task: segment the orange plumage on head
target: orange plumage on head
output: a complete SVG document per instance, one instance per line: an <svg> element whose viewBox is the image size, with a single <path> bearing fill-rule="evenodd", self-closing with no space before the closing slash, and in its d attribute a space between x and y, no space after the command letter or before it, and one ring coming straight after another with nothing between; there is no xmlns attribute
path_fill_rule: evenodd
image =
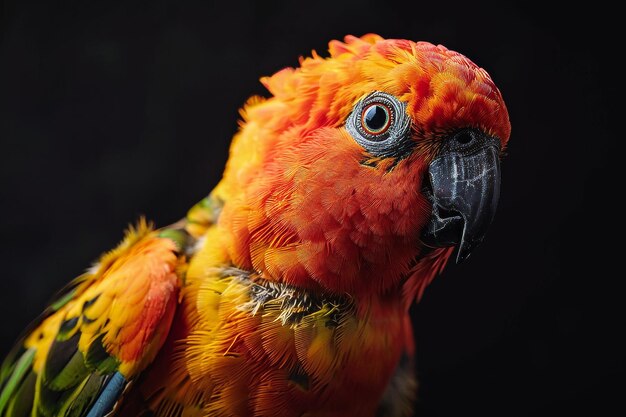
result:
<svg viewBox="0 0 626 417"><path fill-rule="evenodd" d="M389 40L370 34L359 38L347 35L345 42L333 41L329 44L330 58L317 56L302 59L299 69L287 68L261 80L273 96L267 99L253 98L242 110L243 119L241 131L235 136L224 178L212 195L226 202L218 224L226 233L222 237L230 259L241 268L262 271L266 278L305 287L357 294L384 292L396 287L411 270L423 249L420 233L430 215L430 204L420 191L427 167L439 148L441 134L462 128L476 128L500 139L504 147L510 134L508 114L500 93L487 73L463 56L442 46L403 40ZM374 90L388 93L405 103L411 122L412 151L400 159L370 156L348 133L345 123L356 103ZM450 250L436 250L443 256L449 256Z"/></svg>

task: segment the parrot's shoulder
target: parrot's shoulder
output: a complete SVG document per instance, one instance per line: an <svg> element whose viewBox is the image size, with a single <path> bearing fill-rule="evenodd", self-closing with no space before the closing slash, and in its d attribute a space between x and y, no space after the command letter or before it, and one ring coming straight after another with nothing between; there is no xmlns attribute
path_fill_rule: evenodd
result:
<svg viewBox="0 0 626 417"><path fill-rule="evenodd" d="M179 301L179 290L183 284L186 265L186 249L192 239L185 230L172 228L155 230L142 219L136 227L131 227L122 242L113 250L103 255L96 264L70 284L29 328L3 363L0 373L0 416L52 415L93 416L103 415L113 407L128 384L152 362L168 335L171 323Z"/></svg>
<svg viewBox="0 0 626 417"><path fill-rule="evenodd" d="M221 212L224 203L223 199L224 197L219 195L219 192L214 192L201 200L190 209L187 214L185 219L180 223L190 235L197 239L205 235L210 226L214 225L217 221Z"/></svg>

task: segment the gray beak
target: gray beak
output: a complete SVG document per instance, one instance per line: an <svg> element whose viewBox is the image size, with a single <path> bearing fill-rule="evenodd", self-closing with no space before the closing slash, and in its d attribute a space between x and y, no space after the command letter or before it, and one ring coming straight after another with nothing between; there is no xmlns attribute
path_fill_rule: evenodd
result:
<svg viewBox="0 0 626 417"><path fill-rule="evenodd" d="M423 191L432 203L432 215L422 234L422 241L427 245L433 247L442 247L458 245L457 263L466 259L477 245L481 243L495 214L500 194L500 167L499 163L500 141L477 130L464 130L456 133L447 139L440 153L430 164L428 170L428 183Z"/></svg>

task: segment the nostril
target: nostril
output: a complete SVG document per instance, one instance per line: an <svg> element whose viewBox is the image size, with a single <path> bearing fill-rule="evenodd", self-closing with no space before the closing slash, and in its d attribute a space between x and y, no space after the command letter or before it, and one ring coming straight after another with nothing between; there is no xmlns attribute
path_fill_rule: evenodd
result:
<svg viewBox="0 0 626 417"><path fill-rule="evenodd" d="M459 133L455 136L455 140L459 143L463 145L465 145L471 142L474 138L474 136L472 132L468 131L463 131Z"/></svg>

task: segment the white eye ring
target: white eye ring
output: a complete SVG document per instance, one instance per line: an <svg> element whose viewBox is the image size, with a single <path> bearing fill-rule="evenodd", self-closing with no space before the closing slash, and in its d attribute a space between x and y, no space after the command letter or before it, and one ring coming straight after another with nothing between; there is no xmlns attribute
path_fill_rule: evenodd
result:
<svg viewBox="0 0 626 417"><path fill-rule="evenodd" d="M360 145L373 156L380 157L398 156L405 153L410 144L408 139L410 128L410 118L406 113L406 103L401 102L392 95L378 91L374 91L358 102L346 122L346 129L355 140Z"/></svg>

